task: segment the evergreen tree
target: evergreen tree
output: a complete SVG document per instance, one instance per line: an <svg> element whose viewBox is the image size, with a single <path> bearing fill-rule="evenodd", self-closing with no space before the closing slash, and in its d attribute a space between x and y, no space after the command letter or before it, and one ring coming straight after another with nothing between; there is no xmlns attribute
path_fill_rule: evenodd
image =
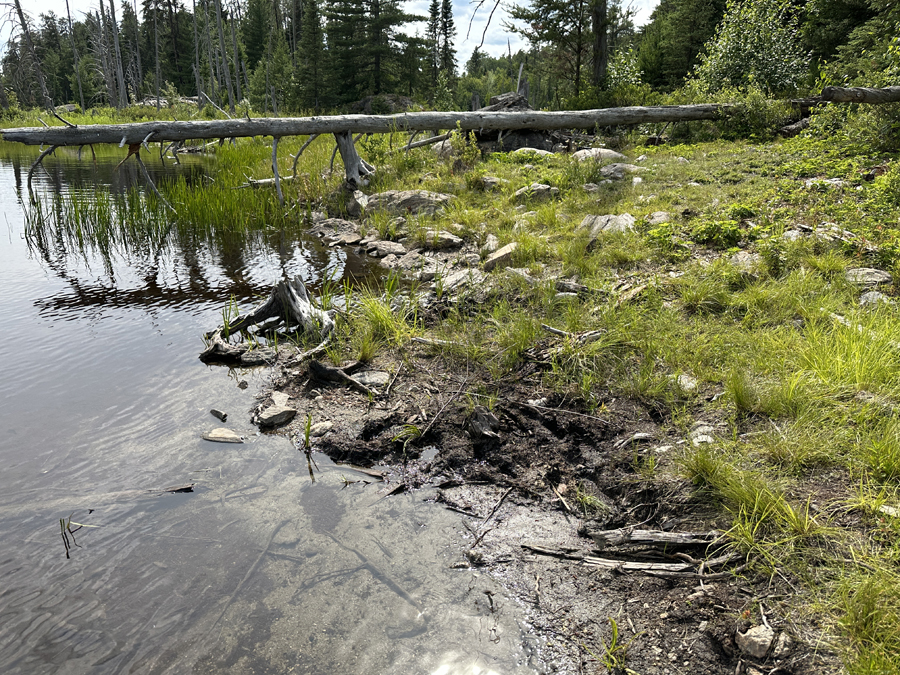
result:
<svg viewBox="0 0 900 675"><path fill-rule="evenodd" d="M246 66L253 71L265 53L270 31L270 20L267 0L249 0L241 25L241 34L246 56Z"/></svg>
<svg viewBox="0 0 900 675"><path fill-rule="evenodd" d="M456 34L452 11L452 0L442 0L440 15L440 36L439 69L448 79L448 81L454 81L456 74L456 58L453 44Z"/></svg>
<svg viewBox="0 0 900 675"><path fill-rule="evenodd" d="M326 69L325 59L326 57L321 17L319 13L318 0L303 0L302 7L302 22L303 28L300 44L297 75L298 79L298 103L302 108L315 110L317 114L326 103L325 75Z"/></svg>

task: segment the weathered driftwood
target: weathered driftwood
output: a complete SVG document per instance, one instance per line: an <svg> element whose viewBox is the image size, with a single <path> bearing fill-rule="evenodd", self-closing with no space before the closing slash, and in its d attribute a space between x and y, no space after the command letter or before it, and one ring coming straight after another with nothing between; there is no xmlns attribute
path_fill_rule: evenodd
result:
<svg viewBox="0 0 900 675"><path fill-rule="evenodd" d="M334 321L327 312L314 306L303 281L298 277L291 280L281 280L273 289L268 299L247 314L240 315L233 321L221 326L205 335L209 345L200 355L201 360L236 360L249 349L249 345L233 345L228 342L229 336L272 319L269 327L284 324L290 327L298 326L301 332L315 335L324 342L328 339L334 328Z"/></svg>
<svg viewBox="0 0 900 675"><path fill-rule="evenodd" d="M697 577L710 578L729 575L727 572L716 574L706 574L705 570L713 569L741 559L741 555L734 553L730 553L703 561L679 562L631 561L597 557L588 555L573 549L558 549L535 544L521 544L522 547L535 553L570 560L579 561L588 566L625 572L638 572L651 575Z"/></svg>
<svg viewBox="0 0 900 675"><path fill-rule="evenodd" d="M309 364L309 370L311 375L318 380L334 382L347 385L360 391L365 394L373 397L378 395L378 391L367 386L349 376L348 372L353 368L338 368L325 365L316 360L311 360Z"/></svg>
<svg viewBox="0 0 900 675"><path fill-rule="evenodd" d="M828 102L860 103L879 104L894 102L900 102L900 86L894 86L883 88L855 87L856 88L826 87L822 90L821 99Z"/></svg>
<svg viewBox="0 0 900 675"><path fill-rule="evenodd" d="M614 530L591 532L590 536L601 550L609 546L616 546L627 544L646 545L664 547L710 545L722 534L717 532L700 533L692 532L669 532L654 530L645 530L629 528L621 528Z"/></svg>

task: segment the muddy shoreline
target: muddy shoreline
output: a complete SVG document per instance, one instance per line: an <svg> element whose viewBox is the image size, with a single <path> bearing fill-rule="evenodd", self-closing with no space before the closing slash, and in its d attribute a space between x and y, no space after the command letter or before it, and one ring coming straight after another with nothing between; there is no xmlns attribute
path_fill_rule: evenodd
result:
<svg viewBox="0 0 900 675"><path fill-rule="evenodd" d="M349 467L345 481L377 482L383 475L382 498L414 490L460 515L459 531L464 542L454 566L493 576L526 610L548 672L571 673L816 673L831 672L829 655L807 649L801 629L788 620L791 589L782 579L763 577L734 558L721 569L692 568L683 574L626 570L626 565L685 560L698 562L722 553L722 545L665 548L628 545L599 550L590 533L634 526L662 532L720 532L729 525L715 520L714 511L694 496L687 481L641 475L641 466L671 464L679 446L693 439L670 436L654 422L653 411L632 400L607 398L592 412L541 387L542 363L531 363L499 382L475 366L463 373L433 346L411 343L404 350L380 355L362 368L388 382L374 398L344 384L317 379L308 362L294 364L284 350L272 370L271 387L260 394L254 418L277 403L298 410L292 421L266 432L287 436L303 452L308 439L311 460L320 452ZM747 644L745 633L762 613L771 632L767 650ZM589 563L600 555L624 564L607 569ZM715 420L692 435L716 433ZM485 384L500 395L481 396Z"/></svg>

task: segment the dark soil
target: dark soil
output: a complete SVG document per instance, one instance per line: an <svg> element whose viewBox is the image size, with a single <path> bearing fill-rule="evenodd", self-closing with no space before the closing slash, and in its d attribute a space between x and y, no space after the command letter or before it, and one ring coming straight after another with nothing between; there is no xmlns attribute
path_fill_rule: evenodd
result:
<svg viewBox="0 0 900 675"><path fill-rule="evenodd" d="M307 366L276 366L272 389L292 396L288 405L299 410L294 421L274 432L289 435L302 449L308 414L313 423L332 422L331 431L311 441L313 451L324 452L335 461L379 469L385 473L384 495L426 487L437 488L437 501L459 513L468 541L456 565L478 569L504 582L510 596L527 607L533 630L546 646L542 656L550 672L575 673L703 674L768 673L775 675L838 672L833 656L813 651L790 618L791 588L781 578L757 575L752 564L733 574L714 574L745 565L740 558L708 575L660 576L634 571L593 567L574 557L595 556L624 561L663 562L704 559L719 554L718 546L663 550L625 545L598 552L588 532L631 526L654 530L707 532L729 526L713 520L714 511L693 493L688 483L659 468L669 465L684 437L669 435L654 422L660 415L633 400L609 399L597 414L541 389L539 371L525 372L507 382L492 381L487 373L469 372L443 362L430 346L413 345L398 359L383 357L366 367L391 373L390 389L372 400L350 387L312 379ZM751 658L737 647L734 634L767 621L778 635L766 658ZM499 422L498 438L474 437L470 422L475 405L490 403L471 392L499 390L491 410ZM657 472L637 473L648 457L656 458ZM525 545L541 546L557 555L539 553ZM260 409L272 404L268 394L260 400ZM612 626L618 628L618 643L612 644ZM649 435L629 442L636 432ZM413 427L423 435L410 437Z"/></svg>

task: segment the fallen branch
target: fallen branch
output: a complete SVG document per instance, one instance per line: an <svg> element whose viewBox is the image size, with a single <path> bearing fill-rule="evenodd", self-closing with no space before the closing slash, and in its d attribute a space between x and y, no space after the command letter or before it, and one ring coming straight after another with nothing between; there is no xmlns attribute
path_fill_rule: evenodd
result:
<svg viewBox="0 0 900 675"><path fill-rule="evenodd" d="M621 528L619 529L596 532L591 532L589 535L601 550L610 546L619 546L625 544L645 545L666 547L677 546L707 546L714 543L722 534L715 531L706 533L686 532L668 532L656 530L646 530L630 528Z"/></svg>
<svg viewBox="0 0 900 675"><path fill-rule="evenodd" d="M370 388L349 376L344 369L328 366L316 360L311 360L309 366L310 374L315 378L321 381L328 381L340 383L348 385L356 389L369 396L375 397L379 395L377 391Z"/></svg>

